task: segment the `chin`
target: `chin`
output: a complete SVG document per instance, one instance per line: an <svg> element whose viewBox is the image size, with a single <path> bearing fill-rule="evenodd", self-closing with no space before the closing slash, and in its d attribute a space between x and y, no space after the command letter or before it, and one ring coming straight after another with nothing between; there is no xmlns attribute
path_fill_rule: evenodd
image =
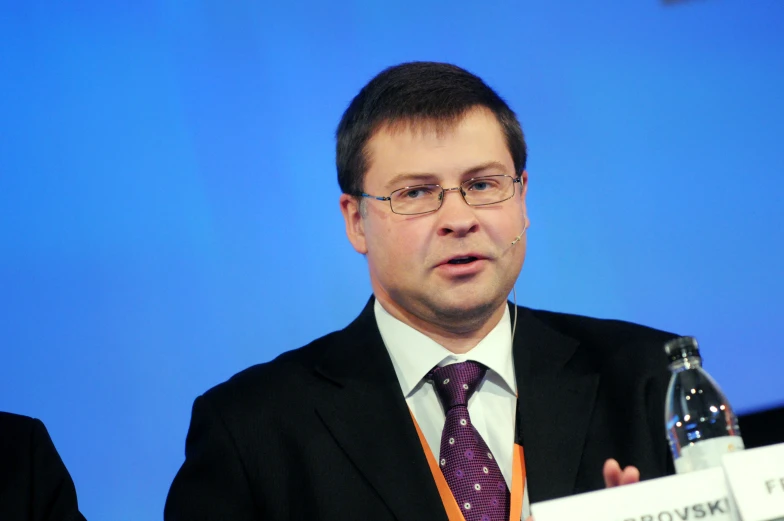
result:
<svg viewBox="0 0 784 521"><path fill-rule="evenodd" d="M492 314L498 306L498 302L494 299L488 298L478 298L477 297L464 299L456 298L451 298L435 302L431 301L428 305L439 319L447 322L462 321L467 322L482 321Z"/></svg>

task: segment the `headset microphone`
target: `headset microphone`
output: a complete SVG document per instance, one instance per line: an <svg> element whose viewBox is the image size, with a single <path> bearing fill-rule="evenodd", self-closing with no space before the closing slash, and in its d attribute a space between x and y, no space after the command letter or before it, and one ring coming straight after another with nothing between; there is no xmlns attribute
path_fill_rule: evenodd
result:
<svg viewBox="0 0 784 521"><path fill-rule="evenodd" d="M527 218L525 218L525 223L524 227L522 231L511 243L511 245L513 245L520 241L522 237L525 233L526 232L528 227L528 223L529 223Z"/></svg>
<svg viewBox="0 0 784 521"><path fill-rule="evenodd" d="M518 310L516 302L516 290L513 284L512 289L514 306L513 307L514 311L514 315L512 329L512 339L514 340L516 330L517 320L517 312ZM519 242L529 226L529 222L526 214L523 215L524 221L524 227L520 234L513 240L507 250L510 251L512 247L518 242Z"/></svg>

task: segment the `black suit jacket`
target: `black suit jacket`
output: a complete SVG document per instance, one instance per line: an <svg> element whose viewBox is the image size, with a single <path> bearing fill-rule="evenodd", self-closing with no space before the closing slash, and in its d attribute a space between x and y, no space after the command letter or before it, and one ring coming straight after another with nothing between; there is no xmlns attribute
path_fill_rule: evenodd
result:
<svg viewBox="0 0 784 521"><path fill-rule="evenodd" d="M45 427L40 420L8 413L0 413L0 520L17 521L84 521L84 517L79 513L74 485L66 468L59 456Z"/></svg>
<svg viewBox="0 0 784 521"><path fill-rule="evenodd" d="M292 519L434 521L447 519L390 359L377 328L371 301L351 325L269 362L249 368L195 399L186 445L186 459L171 485L164 516L167 521L226 520L287 520ZM673 335L632 324L520 308L513 346L518 393L518 433L524 446L529 495L532 502L603 488L602 465L607 458L617 458L622 465L637 465L644 480L671 473L672 465L665 440L664 399L668 377L663 345Z"/></svg>

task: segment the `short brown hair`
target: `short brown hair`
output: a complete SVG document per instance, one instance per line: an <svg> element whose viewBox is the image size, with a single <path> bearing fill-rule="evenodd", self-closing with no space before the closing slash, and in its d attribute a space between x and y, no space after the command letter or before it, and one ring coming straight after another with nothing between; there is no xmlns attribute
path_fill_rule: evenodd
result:
<svg viewBox="0 0 784 521"><path fill-rule="evenodd" d="M355 96L343 115L336 131L336 162L339 186L344 194L357 195L363 191L363 180L368 167L366 145L381 126L404 122L430 122L451 124L456 122L473 108L484 107L495 115L505 135L509 150L518 176L526 169L527 148L522 130L516 115L502 98L479 77L455 65L435 62L409 62L387 68L376 76Z"/></svg>

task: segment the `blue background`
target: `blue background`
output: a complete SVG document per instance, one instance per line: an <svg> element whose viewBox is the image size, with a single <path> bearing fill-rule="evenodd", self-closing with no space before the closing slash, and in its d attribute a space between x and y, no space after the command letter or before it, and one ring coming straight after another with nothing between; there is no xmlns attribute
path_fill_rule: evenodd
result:
<svg viewBox="0 0 784 521"><path fill-rule="evenodd" d="M3 2L0 27L0 409L39 417L46 423L76 483L83 511L90 520L160 519L167 488L181 462L192 399L242 369L344 325L358 313L370 293L365 261L348 246L338 209L333 134L342 111L365 82L387 65L418 59L453 61L484 77L518 112L530 145L529 256L517 286L518 302L529 306L631 320L700 338L707 366L742 413L784 402L784 351L781 344L784 161L781 140L784 135L784 1L697 0L668 6L654 0L578 1L221 2L217 1L47 2Z"/></svg>

